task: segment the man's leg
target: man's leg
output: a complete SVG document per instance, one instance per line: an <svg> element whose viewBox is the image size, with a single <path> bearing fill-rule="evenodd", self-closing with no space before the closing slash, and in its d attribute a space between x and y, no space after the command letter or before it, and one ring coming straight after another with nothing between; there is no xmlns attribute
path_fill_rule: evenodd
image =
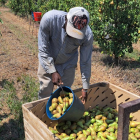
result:
<svg viewBox="0 0 140 140"><path fill-rule="evenodd" d="M40 90L38 94L38 97L39 99L49 97L51 94L53 90L54 85L53 84L51 80L51 74L47 74L39 62L38 73L37 74L39 79L40 85Z"/></svg>

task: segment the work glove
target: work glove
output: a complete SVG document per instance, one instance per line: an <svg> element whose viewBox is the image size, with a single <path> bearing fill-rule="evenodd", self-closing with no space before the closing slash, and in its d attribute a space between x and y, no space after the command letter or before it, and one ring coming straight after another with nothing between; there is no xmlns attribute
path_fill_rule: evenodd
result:
<svg viewBox="0 0 140 140"><path fill-rule="evenodd" d="M59 86L63 84L62 79L61 81L61 77L58 72L55 72L51 74L52 76L52 80L53 84Z"/></svg>
<svg viewBox="0 0 140 140"><path fill-rule="evenodd" d="M82 95L78 98L80 98L83 104L85 104L87 100L88 94L87 95L87 90L83 89L82 90Z"/></svg>

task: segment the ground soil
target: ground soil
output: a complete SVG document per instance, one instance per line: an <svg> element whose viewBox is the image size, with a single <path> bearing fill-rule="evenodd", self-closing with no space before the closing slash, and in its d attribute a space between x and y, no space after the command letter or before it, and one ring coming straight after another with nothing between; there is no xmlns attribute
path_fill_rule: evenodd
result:
<svg viewBox="0 0 140 140"><path fill-rule="evenodd" d="M2 25L0 22L0 29L2 36L0 36L0 89L3 89L2 88L1 84L4 79L6 79L10 81L14 81L16 88L18 97L21 98L22 96L22 92L20 87L17 82L18 77L19 77L23 74L27 74L37 79L38 81L37 74L38 63L37 48L37 35L39 24L40 23L37 23L33 22L31 18L22 18L15 15L7 8L0 7L0 13L1 11L0 19L1 17L4 23ZM128 74L121 73L121 68L117 67L119 68L112 69L103 64L100 59L102 54L100 52L94 45L95 49L93 51L91 78L90 83L93 84L99 82L106 81L116 85L131 92L135 94L140 95L140 91L139 90L134 84L138 84L138 80L135 80L133 75L129 74L128 75L129 71L125 70ZM79 64L76 70L76 74L75 81L72 87L72 89L76 89L77 88L82 87L80 71ZM0 110L0 115L4 114L5 113L9 113L9 109L6 107L2 109L4 110ZM134 48L139 50L140 49L139 44L134 44ZM8 120L4 119L1 123ZM127 76L127 79L124 78ZM132 71L134 70L133 68ZM132 81L133 78L133 83Z"/></svg>

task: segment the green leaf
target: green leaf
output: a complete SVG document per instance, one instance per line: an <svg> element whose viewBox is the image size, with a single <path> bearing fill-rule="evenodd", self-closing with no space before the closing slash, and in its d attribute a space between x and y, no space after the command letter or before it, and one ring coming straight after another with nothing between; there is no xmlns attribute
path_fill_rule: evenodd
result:
<svg viewBox="0 0 140 140"><path fill-rule="evenodd" d="M0 22L3 24L2 18L1 20L0 18Z"/></svg>

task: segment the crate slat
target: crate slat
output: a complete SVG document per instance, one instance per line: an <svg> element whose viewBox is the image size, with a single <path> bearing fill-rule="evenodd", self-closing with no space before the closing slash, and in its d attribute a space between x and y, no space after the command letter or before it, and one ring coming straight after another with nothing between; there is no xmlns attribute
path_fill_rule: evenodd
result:
<svg viewBox="0 0 140 140"><path fill-rule="evenodd" d="M28 131L27 133L25 129L25 139L28 140L33 140L29 134L28 135Z"/></svg>
<svg viewBox="0 0 140 140"><path fill-rule="evenodd" d="M42 138L46 139L44 140L50 139L50 140L54 138L53 134L51 133L44 122L43 122L38 118L31 112L29 111L24 107L23 108L24 119L26 119L29 123L38 133L38 134L42 136Z"/></svg>
<svg viewBox="0 0 140 140"><path fill-rule="evenodd" d="M30 125L29 122L26 121L26 119L24 119L24 124L25 130L28 135L27 136L32 139L35 140L44 140L44 138L42 138L42 137L35 128Z"/></svg>

